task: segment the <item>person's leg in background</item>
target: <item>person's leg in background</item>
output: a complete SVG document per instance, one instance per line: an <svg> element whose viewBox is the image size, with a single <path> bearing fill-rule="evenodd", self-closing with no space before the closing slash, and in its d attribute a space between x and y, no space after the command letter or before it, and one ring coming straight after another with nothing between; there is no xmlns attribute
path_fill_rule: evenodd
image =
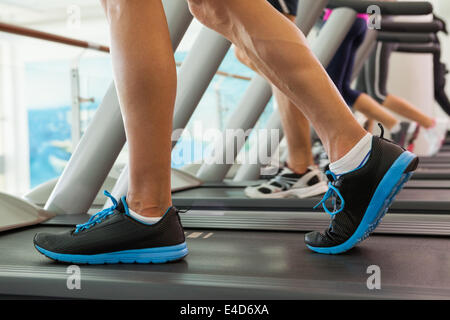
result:
<svg viewBox="0 0 450 320"><path fill-rule="evenodd" d="M311 149L311 145L310 126L309 122L297 106L296 107L288 97L276 87L272 85L272 90L275 98L282 123L284 133L286 137L289 154L287 161L289 168L295 172L301 174L307 171L308 167L313 164L313 159ZM257 72L258 72L249 58L244 54L242 50L237 47L235 49L235 54L239 61Z"/></svg>
<svg viewBox="0 0 450 320"><path fill-rule="evenodd" d="M342 72L344 75L342 87L342 94L348 105L353 107L353 109L362 113L369 119L369 124L375 120L381 123L390 130L391 136L394 141L402 146L408 146L417 134L411 133L411 138L407 137L409 125L403 126L395 116L384 109L387 105L382 105L369 95L356 89L352 89L351 84L354 62L357 50L363 41L367 30L366 21L362 18L358 18L352 27L351 31L354 36L352 49L348 52L349 56L346 70ZM386 83L382 84L383 88L374 89L378 97L383 97L384 101L388 103L389 109L396 111L401 115L411 117L410 119L417 120L431 128L435 121L421 112L417 109L404 103L398 98L391 95L388 99L384 95ZM378 79L386 81L387 77L387 68L380 70L381 75L378 75ZM383 56L379 54L377 47L377 57Z"/></svg>
<svg viewBox="0 0 450 320"><path fill-rule="evenodd" d="M354 53L359 45L357 41L361 33L361 29L358 24L358 21L355 21L348 32L326 69L328 74L341 94L346 103L349 107L353 104L359 94L351 101L351 97L345 94L345 82L347 75L352 72L354 60L352 60ZM323 152L319 151L319 161L321 168L329 164L329 159ZM331 14L331 10L328 10L324 18L324 24L327 23L327 19ZM370 119L366 114L366 117L370 120Z"/></svg>
<svg viewBox="0 0 450 320"><path fill-rule="evenodd" d="M343 90L344 80L345 74L349 68L350 59L351 53L353 49L353 45L355 37L355 24L353 24L351 28L342 42L326 69L328 74L341 94L342 94Z"/></svg>
<svg viewBox="0 0 450 320"><path fill-rule="evenodd" d="M366 62L359 75L358 76L356 84L356 90L367 93L371 97L378 103L380 104L384 102L387 94L386 90L387 72L387 68L380 68L379 58L380 56L380 51L377 44L375 49ZM412 125L406 122L400 122L400 124L396 129L398 130L391 130L391 139L401 146L407 148L409 147L418 134L418 126L414 124ZM383 50L390 50L390 46Z"/></svg>
<svg viewBox="0 0 450 320"><path fill-rule="evenodd" d="M388 109L394 112L399 115L416 122L423 127L427 129L433 127L436 121L431 117L428 116L421 111L406 100L402 98L392 94L387 94L386 98L382 105Z"/></svg>
<svg viewBox="0 0 450 320"><path fill-rule="evenodd" d="M381 107L382 106L371 97L365 93L360 93L353 104L354 110L362 113L370 120L374 120L381 123L388 129L392 132L394 132L398 129L399 120L394 116ZM346 93L349 94L349 89Z"/></svg>
<svg viewBox="0 0 450 320"><path fill-rule="evenodd" d="M272 84L272 91L277 103L278 110L287 144L288 152L288 158L283 169L272 179L261 184L247 187L244 191L247 196L251 198L279 198L294 197L303 198L315 196L326 192L327 188L321 173L314 165L311 142L310 125L308 120L303 114L287 96ZM239 61L258 72L249 58L236 46L235 53Z"/></svg>
<svg viewBox="0 0 450 320"><path fill-rule="evenodd" d="M242 1L238 0L187 0L192 14L202 23L225 36L244 52L264 76L287 96L303 113L311 123L321 140L331 160L329 175L330 188L320 203L326 212L334 216L330 227L322 233L318 232L308 233L305 237L306 244L313 251L323 253L340 253L348 250L368 236L373 231L392 202L393 198L417 167L419 158L384 139L373 137L359 125L324 69L308 47L305 37L291 21L278 12L265 0ZM326 207L326 200L335 195L335 207L332 213Z"/></svg>
<svg viewBox="0 0 450 320"><path fill-rule="evenodd" d="M280 171L274 179L257 186L251 186L245 189L245 194L250 197L254 198L271 197L287 197L296 196L301 198L319 195L326 192L327 188L322 176L318 169L313 167L314 163L313 159L309 121L287 96L272 84L272 89L277 105L283 129L286 139L288 151L288 157L284 170ZM288 7L292 2L285 2L281 3L276 0L268 1L279 11L283 13L290 21L294 22L295 18L296 6ZM259 73L251 59L240 49L236 46L235 54L239 61L253 70Z"/></svg>
<svg viewBox="0 0 450 320"><path fill-rule="evenodd" d="M351 88L353 70L356 54L358 49L364 40L367 30L367 22L364 18L358 17L355 21L349 33L351 36L346 54L346 61L345 68L341 70L342 76L342 95L349 107L364 114L369 120L374 120L381 123L390 130L395 130L399 122L393 115L383 109L382 106L367 94ZM340 64L338 60L336 64Z"/></svg>
<svg viewBox="0 0 450 320"><path fill-rule="evenodd" d="M348 33L326 70L329 75L342 95L348 106L364 114L369 120L373 119L380 122L390 130L398 124L398 120L393 116L384 110L379 104L364 93L351 89L351 77L353 69L356 52L363 40L367 29L365 20L361 18L357 18Z"/></svg>
<svg viewBox="0 0 450 320"><path fill-rule="evenodd" d="M414 150L414 142L419 135L419 131L423 131L423 137L427 140L427 144L429 148L428 154L432 155L438 152L446 135L447 125L446 121L439 121L427 115L405 100L387 92L387 83L389 71L389 63L392 52L398 49L398 44L392 43L378 43L375 51L371 57L367 66L369 69L366 78L368 85L373 87L373 91L378 99L382 102L383 106L404 117L415 122L410 128L406 123L402 124L402 129L398 134L396 140L405 147L410 150Z"/></svg>
<svg viewBox="0 0 450 320"><path fill-rule="evenodd" d="M288 153L287 164L290 169L297 173L303 173L307 171L309 166L313 165L313 159L311 141L311 134L309 121L303 114L291 101L287 96L275 87L273 87L274 96L277 102L279 112L288 148Z"/></svg>

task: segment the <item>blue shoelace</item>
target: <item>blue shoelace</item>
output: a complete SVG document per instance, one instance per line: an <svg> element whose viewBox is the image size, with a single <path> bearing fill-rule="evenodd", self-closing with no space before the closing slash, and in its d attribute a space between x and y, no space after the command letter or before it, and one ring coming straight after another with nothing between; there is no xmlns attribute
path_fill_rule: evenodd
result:
<svg viewBox="0 0 450 320"><path fill-rule="evenodd" d="M343 211L345 204L344 198L342 196L338 188L337 188L332 184L337 180L337 176L332 172L328 170L327 172L326 170L326 175L330 175L332 176L334 181L328 183L328 191L327 191L322 199L314 208L315 210L321 204L323 208L329 215L333 216ZM326 205L326 201L331 197L332 199L332 203L334 207L334 210L332 211L329 210ZM339 197L340 201L340 205L339 209L336 210L336 198Z"/></svg>
<svg viewBox="0 0 450 320"><path fill-rule="evenodd" d="M104 194L104 195L110 198L113 204L112 206L101 211L92 216L86 223L82 224L76 225L75 233L77 233L86 229L88 229L96 224L101 222L108 216L113 214L118 205L118 201L107 191L105 189Z"/></svg>

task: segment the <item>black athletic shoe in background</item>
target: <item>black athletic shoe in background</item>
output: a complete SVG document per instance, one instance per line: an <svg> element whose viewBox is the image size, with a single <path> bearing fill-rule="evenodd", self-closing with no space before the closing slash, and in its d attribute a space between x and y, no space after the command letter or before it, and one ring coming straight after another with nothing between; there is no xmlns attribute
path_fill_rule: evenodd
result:
<svg viewBox="0 0 450 320"><path fill-rule="evenodd" d="M34 236L34 245L38 251L51 259L67 263L88 264L143 263L163 263L181 259L188 254L184 233L177 210L173 207L169 208L161 220L154 224L148 225L135 219L130 216L125 196L118 202L106 191L105 193L113 202L113 206L94 215L87 223L75 226L76 228L59 233L39 233Z"/></svg>
<svg viewBox="0 0 450 320"><path fill-rule="evenodd" d="M360 168L345 174L337 176L328 170L327 175L330 181L328 191L320 203L329 214L333 217L329 228L322 233L318 232L312 232L305 235L305 241L308 248L318 253L331 254L337 254L347 251L368 237L377 226L389 208L396 195L411 176L418 164L418 157L393 143L381 137L373 137L372 148L369 158L365 165ZM332 213L326 208L326 200L333 197L334 209Z"/></svg>

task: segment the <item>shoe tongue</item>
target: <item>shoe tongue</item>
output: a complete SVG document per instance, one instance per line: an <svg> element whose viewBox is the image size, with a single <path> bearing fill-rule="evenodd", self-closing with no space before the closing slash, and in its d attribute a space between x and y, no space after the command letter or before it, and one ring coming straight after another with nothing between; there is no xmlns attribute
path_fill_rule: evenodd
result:
<svg viewBox="0 0 450 320"><path fill-rule="evenodd" d="M330 182L334 182L335 181L333 175L329 173L331 172L330 167L330 163L328 163L323 170L324 170L324 172L327 178Z"/></svg>
<svg viewBox="0 0 450 320"><path fill-rule="evenodd" d="M335 181L339 179L334 179L336 178L332 175L335 173L331 174L330 175L331 170L330 172L329 169L326 171L327 173L326 175L327 177L330 182L334 182Z"/></svg>
<svg viewBox="0 0 450 320"><path fill-rule="evenodd" d="M118 202L118 204L116 208L114 209L121 213L125 213L125 207L122 201L122 200L121 198Z"/></svg>

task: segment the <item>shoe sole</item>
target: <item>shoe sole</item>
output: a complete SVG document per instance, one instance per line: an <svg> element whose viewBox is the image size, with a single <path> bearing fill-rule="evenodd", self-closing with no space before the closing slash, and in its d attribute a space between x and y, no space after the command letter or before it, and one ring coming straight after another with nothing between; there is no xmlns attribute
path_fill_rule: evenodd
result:
<svg viewBox="0 0 450 320"><path fill-rule="evenodd" d="M331 247L315 247L307 245L309 249L315 252L325 254L339 254L349 250L359 243L366 239L377 227L388 210L395 197L402 188L405 183L411 178L413 171L417 168L419 160L417 156L408 151L404 151L388 170L379 184L372 198L361 222L353 235L343 243L339 245Z"/></svg>
<svg viewBox="0 0 450 320"><path fill-rule="evenodd" d="M60 262L78 264L119 264L117 263L131 264L135 263L140 264L159 264L176 261L184 258L188 253L186 242L181 243L183 244L172 246L154 248L130 250L120 251L100 254L88 255L55 253L42 248L35 244L36 249L45 256L53 260Z"/></svg>
<svg viewBox="0 0 450 320"><path fill-rule="evenodd" d="M248 191L244 191L247 197L254 199L273 199L296 198L301 198L299 199L307 198L323 194L328 191L328 186L326 182L321 182L313 186L302 188L294 189L286 191L273 193L269 194L254 194Z"/></svg>

